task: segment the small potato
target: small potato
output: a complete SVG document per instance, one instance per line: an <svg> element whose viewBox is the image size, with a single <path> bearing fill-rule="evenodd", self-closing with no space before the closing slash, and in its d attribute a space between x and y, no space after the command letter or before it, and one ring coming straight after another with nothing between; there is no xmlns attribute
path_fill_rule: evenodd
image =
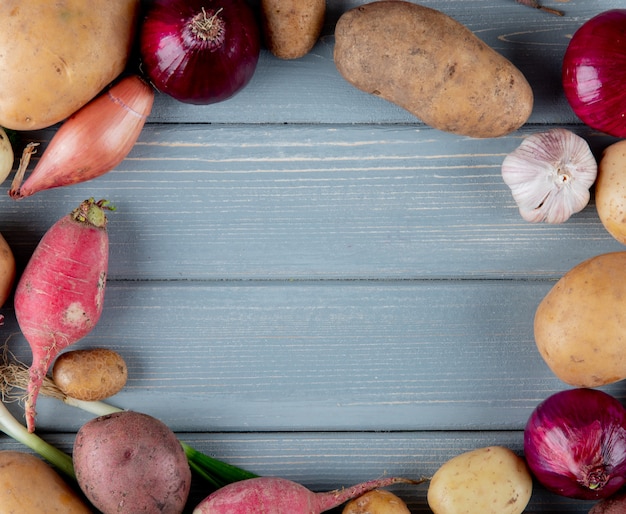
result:
<svg viewBox="0 0 626 514"><path fill-rule="evenodd" d="M342 514L410 514L410 511L403 500L391 492L381 489L377 489L366 493L359 497L352 500L345 505Z"/></svg>
<svg viewBox="0 0 626 514"><path fill-rule="evenodd" d="M442 465L432 477L427 494L427 501L434 514L521 514L530 500L532 492L532 478L524 461L507 448L499 446L492 446L466 452L451 459Z"/></svg>
<svg viewBox="0 0 626 514"><path fill-rule="evenodd" d="M11 294L12 293L16 275L16 263L11 249L2 235L0 233L0 308L4 305Z"/></svg>
<svg viewBox="0 0 626 514"><path fill-rule="evenodd" d="M86 502L72 489L68 485L52 467L36 456L23 452L6 450L0 452L0 514L25 514L29 513L46 514L89 514L93 512Z"/></svg>
<svg viewBox="0 0 626 514"><path fill-rule="evenodd" d="M596 208L601 221L608 232L620 243L626 244L626 140L622 140L609 146L604 152L600 161L595 186L595 196Z"/></svg>
<svg viewBox="0 0 626 514"><path fill-rule="evenodd" d="M263 32L266 45L272 54L282 59L294 59L304 56L313 48L319 37L323 26L326 6L326 0L261 0L261 12Z"/></svg>
<svg viewBox="0 0 626 514"><path fill-rule="evenodd" d="M428 125L443 131L479 138L497 137L510 133L524 124L530 115L533 107L533 92L525 77L513 64L474 35L469 29L440 11L402 0L385 0L362 5L345 12L336 23L334 57L337 69L346 80L359 89L387 100L405 109Z"/></svg>
<svg viewBox="0 0 626 514"><path fill-rule="evenodd" d="M52 376L59 389L68 396L81 400L90 401L102 400L116 394L125 386L128 375L127 366L122 356L112 350L104 348L96 348L92 349L74 350L65 352L58 357L53 365Z"/></svg>
<svg viewBox="0 0 626 514"><path fill-rule="evenodd" d="M534 334L537 347L544 360L556 376L567 384L579 387L597 387L626 379L626 334L624 320L626 309L626 252L613 252L595 256L577 265L560 278L539 304L534 317Z"/></svg>

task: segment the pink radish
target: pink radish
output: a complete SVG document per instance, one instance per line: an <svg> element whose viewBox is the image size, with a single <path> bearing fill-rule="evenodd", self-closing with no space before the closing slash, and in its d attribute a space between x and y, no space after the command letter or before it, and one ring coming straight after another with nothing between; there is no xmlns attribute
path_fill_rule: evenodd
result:
<svg viewBox="0 0 626 514"><path fill-rule="evenodd" d="M421 483L425 480L419 481L397 477L389 477L367 481L348 488L328 492L316 493L297 483L286 479L274 477L258 477L232 483L221 488L209 495L197 505L192 514L319 514L336 507L371 490L400 483L417 484Z"/></svg>
<svg viewBox="0 0 626 514"><path fill-rule="evenodd" d="M108 202L91 198L54 224L45 234L36 248L17 284L14 298L15 312L18 324L32 351L33 359L29 371L29 380L25 405L26 422L29 432L33 432L35 427L35 405L42 382L52 362L60 351L81 339L93 329L98 321L102 310L108 265L108 238L104 210L109 209Z"/></svg>

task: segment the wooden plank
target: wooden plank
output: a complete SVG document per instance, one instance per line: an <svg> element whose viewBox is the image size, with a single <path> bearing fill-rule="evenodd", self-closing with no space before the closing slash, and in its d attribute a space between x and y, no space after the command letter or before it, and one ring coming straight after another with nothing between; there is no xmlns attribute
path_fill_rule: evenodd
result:
<svg viewBox="0 0 626 514"><path fill-rule="evenodd" d="M128 158L115 171L88 183L43 192L18 202L0 197L0 229L23 266L47 226L89 196L110 198L119 210L111 214L109 228L111 243L110 278L116 280L194 279L205 280L347 278L447 278L558 277L579 262L596 254L623 249L604 229L592 204L562 225L529 224L521 219L509 190L501 178L500 167L504 156L537 128L528 128L506 137L483 141L459 137L429 129L392 126L240 126L150 125ZM579 127L569 126L587 138L597 156L613 139ZM45 145L49 131L40 136Z"/></svg>
<svg viewBox="0 0 626 514"><path fill-rule="evenodd" d="M532 329L533 311L551 284L537 281L461 281L242 282L238 283L148 282L111 283L107 291L103 316L95 330L75 347L107 346L119 351L126 358L131 373L127 387L113 400L122 408L148 409L177 431L376 430L521 430L535 406L548 395L567 387L550 372L535 348ZM79 427L80 419L54 414L60 406L40 400L39 423L42 430L70 431ZM6 333L14 333L9 346L24 362L29 362L30 354L17 330L12 312L6 308ZM624 393L618 385L608 390L621 397Z"/></svg>
<svg viewBox="0 0 626 514"><path fill-rule="evenodd" d="M523 439L521 431L464 432L354 433L274 433L252 434L211 433L201 434L181 433L177 436L185 442L214 457L265 476L280 476L297 481L315 491L324 491L347 486L386 474L413 477L431 476L445 461L463 452L490 445L505 446L522 455ZM569 499L549 493L539 484L535 484L531 500L524 514L587 514L593 502ZM431 514L426 501L427 483L419 486L398 486L391 489L406 502L412 514ZM74 436L70 434L44 434L44 438L65 451L71 452ZM193 487L190 503L195 504L207 494L202 483L196 480ZM0 438L1 448L21 450L21 445ZM338 514L342 511L336 508L333 513Z"/></svg>

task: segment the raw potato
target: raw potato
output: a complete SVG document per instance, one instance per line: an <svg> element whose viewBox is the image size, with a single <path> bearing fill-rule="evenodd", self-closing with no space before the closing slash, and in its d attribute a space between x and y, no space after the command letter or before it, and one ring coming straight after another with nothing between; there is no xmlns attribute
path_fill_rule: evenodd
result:
<svg viewBox="0 0 626 514"><path fill-rule="evenodd" d="M626 244L626 140L622 140L606 148L599 163L598 174L595 184L595 196L596 208L601 221L608 232L620 243Z"/></svg>
<svg viewBox="0 0 626 514"><path fill-rule="evenodd" d="M80 400L91 401L103 400L118 393L125 386L128 375L127 366L122 356L113 350L102 348L92 348L94 349L73 350L65 352L58 357L53 365L52 376L56 384L62 392L69 396Z"/></svg>
<svg viewBox="0 0 626 514"><path fill-rule="evenodd" d="M36 456L23 452L5 450L0 452L0 514L24 514L28 513L47 514L89 514L93 512L87 504L61 477L52 467Z"/></svg>
<svg viewBox="0 0 626 514"><path fill-rule="evenodd" d="M93 505L104 514L116 513L177 514L182 513L189 494L191 479L191 471L184 451L175 434L162 422L148 415L130 411L122 411L90 420L81 427L76 436L73 449L73 462L79 486Z"/></svg>
<svg viewBox="0 0 626 514"><path fill-rule="evenodd" d="M3 0L0 4L0 91L0 126L17 130L34 130L50 126L66 118L88 102L123 71L127 62L133 40L140 0L108 0L94 4L79 0L66 0L62 2L50 2L38 0Z"/></svg>
<svg viewBox="0 0 626 514"><path fill-rule="evenodd" d="M326 0L261 0L261 9L263 32L266 45L272 54L283 59L295 59L306 55L316 43L320 35L324 21L326 5Z"/></svg>
<svg viewBox="0 0 626 514"><path fill-rule="evenodd" d="M334 58L337 69L345 79L359 89L381 97L405 109L431 127L444 131L477 138L498 137L514 131L523 125L531 114L533 103L532 89L522 73L509 61L475 36L469 29L440 11L400 0L386 0L363 5L352 9L343 14L336 24Z"/></svg>
<svg viewBox="0 0 626 514"><path fill-rule="evenodd" d="M380 489L376 489L365 494L348 502L343 509L342 514L411 514L404 501L394 494L386 490Z"/></svg>
<svg viewBox="0 0 626 514"><path fill-rule="evenodd" d="M0 308L4 305L12 292L16 276L16 265L14 256L10 247L2 235L0 233Z"/></svg>
<svg viewBox="0 0 626 514"><path fill-rule="evenodd" d="M466 452L451 459L442 465L432 477L427 494L428 503L434 514L521 514L530 500L532 492L532 478L523 459L507 448L499 446L492 446Z"/></svg>
<svg viewBox="0 0 626 514"><path fill-rule="evenodd" d="M568 384L579 387L596 387L612 383L626 378L626 325L624 316L626 312L626 252L613 252L595 256L575 266L558 281L541 301L535 313L534 324L535 342L542 357L557 377Z"/></svg>

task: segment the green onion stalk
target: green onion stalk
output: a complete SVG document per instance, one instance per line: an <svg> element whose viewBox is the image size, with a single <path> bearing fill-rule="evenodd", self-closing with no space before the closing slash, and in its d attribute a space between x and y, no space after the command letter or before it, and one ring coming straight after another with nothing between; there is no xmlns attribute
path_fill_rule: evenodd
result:
<svg viewBox="0 0 626 514"><path fill-rule="evenodd" d="M9 362L6 350L3 361L0 365L0 390L3 400L0 404L0 430L17 441L29 447L69 477L75 479L75 475L71 456L46 442L34 433L29 433L26 427L16 420L3 403L7 399L20 399L20 397L10 396L9 392L14 388L25 390L28 382L28 368L20 361ZM188 444L179 440L185 452L190 468L199 476L205 480L215 489L222 487L230 483L259 476L253 473L209 456L197 450ZM47 375L40 390L40 394L59 400L66 404L99 416L120 412L124 410L103 401L85 401L72 398L61 391L51 377Z"/></svg>

